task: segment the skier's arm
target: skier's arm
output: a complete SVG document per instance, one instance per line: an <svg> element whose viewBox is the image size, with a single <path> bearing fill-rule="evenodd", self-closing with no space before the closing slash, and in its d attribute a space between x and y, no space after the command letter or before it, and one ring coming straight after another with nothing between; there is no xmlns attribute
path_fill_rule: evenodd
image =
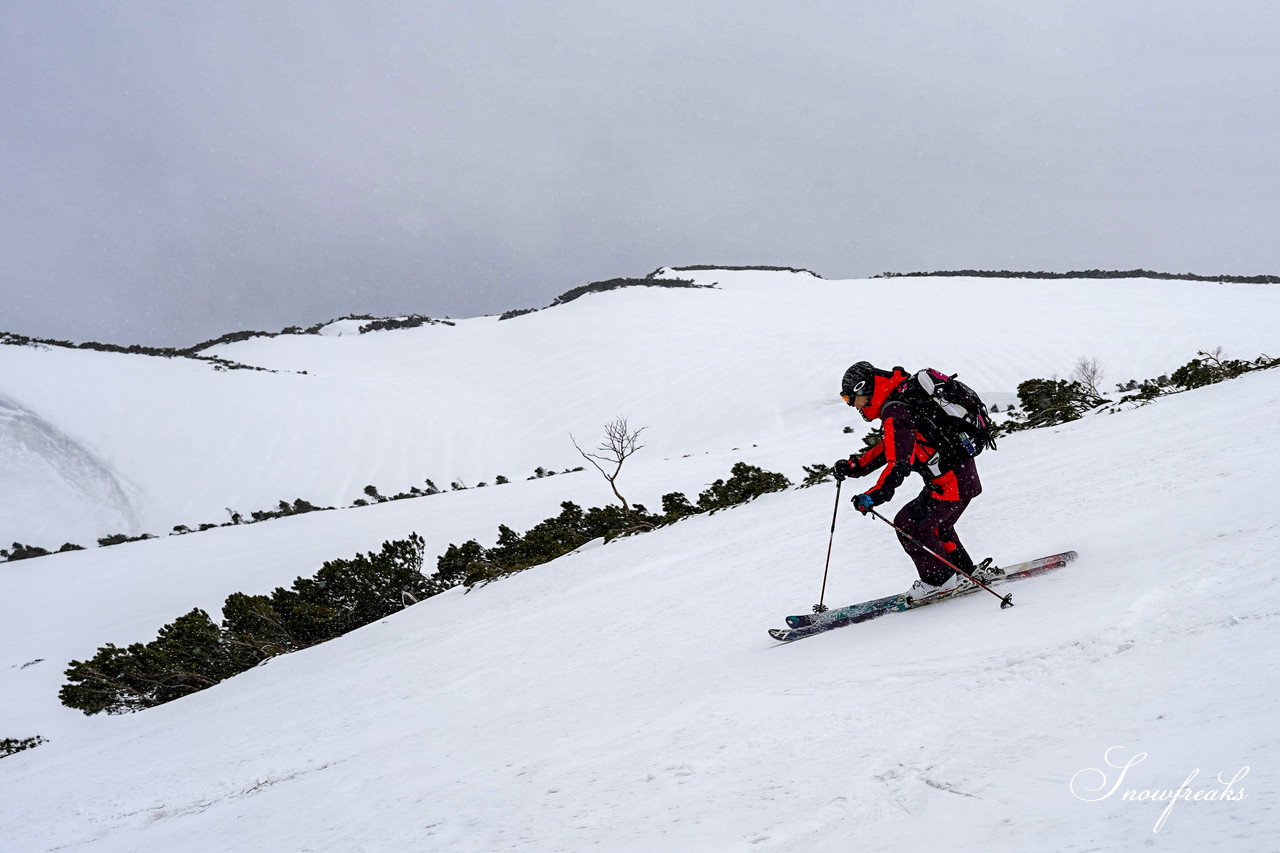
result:
<svg viewBox="0 0 1280 853"><path fill-rule="evenodd" d="M875 485L866 492L878 506L892 499L894 492L911 472L916 443L914 422L906 406L894 402L886 405L882 419L885 436L879 446L883 448L884 469Z"/></svg>
<svg viewBox="0 0 1280 853"><path fill-rule="evenodd" d="M885 445L883 439L860 455L851 458L851 462L854 469L853 476L858 477L867 475L886 464Z"/></svg>
<svg viewBox="0 0 1280 853"><path fill-rule="evenodd" d="M885 464L883 441L876 444L865 451L860 455L851 455L847 458L838 460L833 464L833 471L836 480L842 480L847 477L859 478L867 475Z"/></svg>

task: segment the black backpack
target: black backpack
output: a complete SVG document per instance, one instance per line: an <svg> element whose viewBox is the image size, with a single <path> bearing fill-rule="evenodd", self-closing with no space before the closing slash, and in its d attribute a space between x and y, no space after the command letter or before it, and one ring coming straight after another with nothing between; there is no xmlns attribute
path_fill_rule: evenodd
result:
<svg viewBox="0 0 1280 853"><path fill-rule="evenodd" d="M951 468L978 455L986 448L997 449L992 424L987 416L988 408L973 390L957 379L930 368L918 371L899 387L895 394L911 409L925 438L935 445L941 455L943 468Z"/></svg>

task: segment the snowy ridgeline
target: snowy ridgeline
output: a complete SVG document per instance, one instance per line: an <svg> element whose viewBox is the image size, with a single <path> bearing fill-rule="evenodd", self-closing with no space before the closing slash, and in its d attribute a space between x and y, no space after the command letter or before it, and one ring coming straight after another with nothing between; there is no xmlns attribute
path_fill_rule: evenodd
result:
<svg viewBox="0 0 1280 853"><path fill-rule="evenodd" d="M197 694L132 716L87 718L56 704L63 666L104 644L149 640L158 626L196 605L215 611L228 591L264 592L333 559L420 530L430 556L467 537L491 543L499 522L522 530L569 498L588 506L609 500L603 480L585 473L237 527L6 564L0 579L0 737L44 736L48 742L2 760L0 818L6 850L581 850L789 850L849 838L872 850L1270 849L1278 822L1274 684L1280 575L1269 556L1280 543L1272 496L1280 462L1265 451L1280 413L1280 370L1159 399L1145 407L1010 436L980 460L986 488L961 527L971 550L1008 562L1075 547L1081 559L1055 574L1018 585L1014 609L972 597L778 647L764 632L816 602L831 519L831 487L770 494L749 505L578 553L468 593L455 589L346 636L277 660ZM840 428L856 421L829 388L852 356L842 349L795 412L769 371L786 369L784 338L804 349L806 330L794 325L763 360L750 347L697 364L688 382L746 418L744 427L656 374L650 381L723 427L724 434L679 454L655 439L625 475L629 497L653 505L668 490L695 491L741 459L797 477L801 464L832 460L860 444ZM1141 343L1096 312L1118 341L1083 325L1055 369L1018 371L1025 376L1063 374L1085 353L1129 379L1165 374L1205 346L1224 345L1233 356L1267 352L1246 315L1203 321L1192 348L1149 367ZM913 573L886 528L841 509L826 601L841 604L905 589ZM922 349L883 359L960 370L981 392L998 384L1007 363L1039 357L1035 336L1013 327L992 341L989 352L948 358ZM620 299L631 312L670 298L729 299L723 274L720 290L591 296L563 309ZM368 425L349 455L382 453L397 425ZM658 364L670 356L636 331L630 345ZM73 431L26 395L10 395L68 436ZM763 393L713 396L721 383L742 390L746 367ZM326 359L322 350L274 353L281 362ZM565 397L566 418L587 417L583 394ZM339 376L353 350L308 374ZM121 458L80 440L118 472ZM660 398L638 383L627 390L637 401ZM1187 782L1179 802L1151 801ZM501 324L541 323L553 310ZM738 297L769 289L747 281ZM750 425L754 441L730 442Z"/></svg>

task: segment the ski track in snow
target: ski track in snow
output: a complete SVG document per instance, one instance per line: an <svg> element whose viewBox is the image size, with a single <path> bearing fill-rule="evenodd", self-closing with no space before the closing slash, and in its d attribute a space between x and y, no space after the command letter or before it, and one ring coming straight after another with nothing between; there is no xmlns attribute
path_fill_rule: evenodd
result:
<svg viewBox="0 0 1280 853"><path fill-rule="evenodd" d="M979 461L985 488L960 527L971 551L1012 562L1075 547L1079 561L1013 587L1015 608L978 595L779 646L764 631L816 601L831 518L831 486L768 495L749 505L580 552L466 594L456 589L325 645L280 658L209 690L136 715L86 718L56 704L61 668L104 643L149 639L160 625L198 604L214 612L229 591L259 592L415 528L428 538L428 558L471 536L490 543L499 521L521 529L555 512L560 499L603 504L609 490L592 472L0 565L0 737L47 736L51 742L0 763L0 849L18 851L493 851L1050 850L1272 851L1280 834L1277 630L1280 618L1274 429L1280 418L1280 369L1163 399L1139 409L1011 436ZM847 408L809 403L803 419L758 399L725 402L724 424L754 406L752 442L686 457L669 445L642 450L623 483L652 507L665 490L696 491L741 458L798 478L800 465L856 450ZM888 527L850 511L841 506L826 599L833 606L902 590L913 576ZM1077 800L1068 783L1115 745L1150 756L1131 770L1125 788L1174 789L1196 768L1199 788L1248 764L1243 801L1177 803L1160 832L1152 832L1165 803ZM704 365L714 383L743 384L726 363L777 371L751 353L737 362L720 354ZM385 454L394 436L370 426L371 454ZM534 447L555 419L512 433ZM1014 331L1007 350L1030 360L1037 348ZM512 370L529 378L556 369L533 358ZM743 293L766 292L767 276L744 276ZM1254 339L1217 341L1250 356ZM1066 295L1053 310L1089 312ZM889 509L916 494L914 477ZM951 367L941 351L918 361ZM1079 341L1053 344L1074 359Z"/></svg>

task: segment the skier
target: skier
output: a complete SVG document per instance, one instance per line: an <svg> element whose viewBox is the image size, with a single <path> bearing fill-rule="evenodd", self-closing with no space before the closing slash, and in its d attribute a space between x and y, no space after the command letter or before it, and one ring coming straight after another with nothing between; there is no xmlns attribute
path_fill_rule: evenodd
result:
<svg viewBox="0 0 1280 853"><path fill-rule="evenodd" d="M878 443L861 454L837 461L833 467L836 479L865 476L878 469L884 468L874 486L852 498L855 508L864 515L874 507L887 502L912 471L920 473L926 485L919 495L902 507L894 519L902 547L914 562L919 576L908 593L917 601L971 588L975 585L903 534L907 534L971 575L977 568L954 531L954 526L973 498L981 494L981 485L973 458L966 458L950 464L943 461L940 436L925 435L930 430L923 418L915 416L902 394L909 375L900 366L886 372L863 360L849 367L842 379L841 397L869 422L880 419L884 435Z"/></svg>

